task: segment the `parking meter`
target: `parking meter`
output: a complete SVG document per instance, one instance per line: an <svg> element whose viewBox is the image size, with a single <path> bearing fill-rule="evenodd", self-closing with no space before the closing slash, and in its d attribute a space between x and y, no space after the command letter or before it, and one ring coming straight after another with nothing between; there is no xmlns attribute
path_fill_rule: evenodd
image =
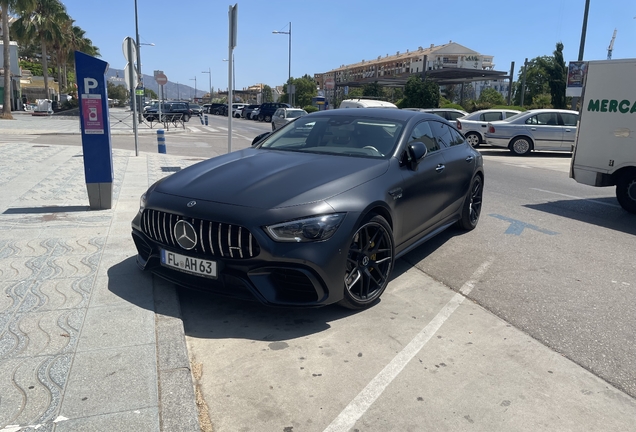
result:
<svg viewBox="0 0 636 432"><path fill-rule="evenodd" d="M75 51L76 75L79 100L84 169L90 208L95 210L112 208L113 162L109 120L107 88L105 73L108 69L108 63L78 51Z"/></svg>

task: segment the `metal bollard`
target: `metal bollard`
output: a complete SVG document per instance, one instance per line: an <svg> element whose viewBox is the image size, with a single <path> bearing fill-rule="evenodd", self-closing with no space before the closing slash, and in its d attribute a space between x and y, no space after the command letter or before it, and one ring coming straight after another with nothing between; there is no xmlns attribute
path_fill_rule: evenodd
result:
<svg viewBox="0 0 636 432"><path fill-rule="evenodd" d="M207 127L208 123L208 115L206 115L208 114L204 115L205 119L205 124Z"/></svg>
<svg viewBox="0 0 636 432"><path fill-rule="evenodd" d="M200 116L200 121L203 126L204 123L203 116Z"/></svg>
<svg viewBox="0 0 636 432"><path fill-rule="evenodd" d="M163 129L159 129L158 128L157 133L158 153L166 154L167 151L166 146L164 130Z"/></svg>

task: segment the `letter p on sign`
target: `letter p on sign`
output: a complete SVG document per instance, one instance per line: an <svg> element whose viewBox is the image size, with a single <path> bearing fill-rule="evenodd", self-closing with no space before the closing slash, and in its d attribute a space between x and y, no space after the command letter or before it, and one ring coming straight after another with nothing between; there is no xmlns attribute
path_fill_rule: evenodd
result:
<svg viewBox="0 0 636 432"><path fill-rule="evenodd" d="M86 77L85 79L84 77L84 90L86 93L90 93L90 90L98 87L98 81L93 78Z"/></svg>

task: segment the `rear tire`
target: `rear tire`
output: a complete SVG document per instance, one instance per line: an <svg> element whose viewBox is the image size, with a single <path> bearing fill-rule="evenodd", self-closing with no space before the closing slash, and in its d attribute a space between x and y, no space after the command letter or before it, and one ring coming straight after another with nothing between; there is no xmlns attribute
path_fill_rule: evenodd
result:
<svg viewBox="0 0 636 432"><path fill-rule="evenodd" d="M462 229L468 231L472 230L477 226L481 212L482 207L483 187L483 180L480 175L476 175L472 180L470 189L469 189L462 207L462 211L461 218L457 221L457 226Z"/></svg>
<svg viewBox="0 0 636 432"><path fill-rule="evenodd" d="M265 115L264 120L266 122L271 122L271 116L269 115Z"/></svg>
<svg viewBox="0 0 636 432"><path fill-rule="evenodd" d="M473 148L477 148L479 147L481 142L481 138L479 134L472 132L466 134L466 140Z"/></svg>
<svg viewBox="0 0 636 432"><path fill-rule="evenodd" d="M183 119L184 122L188 122L190 118L190 116L188 115L184 115L182 119Z"/></svg>
<svg viewBox="0 0 636 432"><path fill-rule="evenodd" d="M533 148L533 143L531 139L527 137L523 136L522 137L518 137L513 140L510 144L509 148L512 153L518 156L524 156L529 154Z"/></svg>
<svg viewBox="0 0 636 432"><path fill-rule="evenodd" d="M616 196L619 203L623 209L633 214L636 214L636 170L631 170L622 174L619 178L616 185Z"/></svg>

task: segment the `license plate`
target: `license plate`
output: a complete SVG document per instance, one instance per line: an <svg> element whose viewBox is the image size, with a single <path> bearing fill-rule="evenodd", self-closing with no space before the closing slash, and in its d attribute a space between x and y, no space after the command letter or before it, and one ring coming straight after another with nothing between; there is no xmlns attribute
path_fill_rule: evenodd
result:
<svg viewBox="0 0 636 432"><path fill-rule="evenodd" d="M161 249L161 265L184 272L206 277L217 278L217 264L215 261L200 259L179 254Z"/></svg>

